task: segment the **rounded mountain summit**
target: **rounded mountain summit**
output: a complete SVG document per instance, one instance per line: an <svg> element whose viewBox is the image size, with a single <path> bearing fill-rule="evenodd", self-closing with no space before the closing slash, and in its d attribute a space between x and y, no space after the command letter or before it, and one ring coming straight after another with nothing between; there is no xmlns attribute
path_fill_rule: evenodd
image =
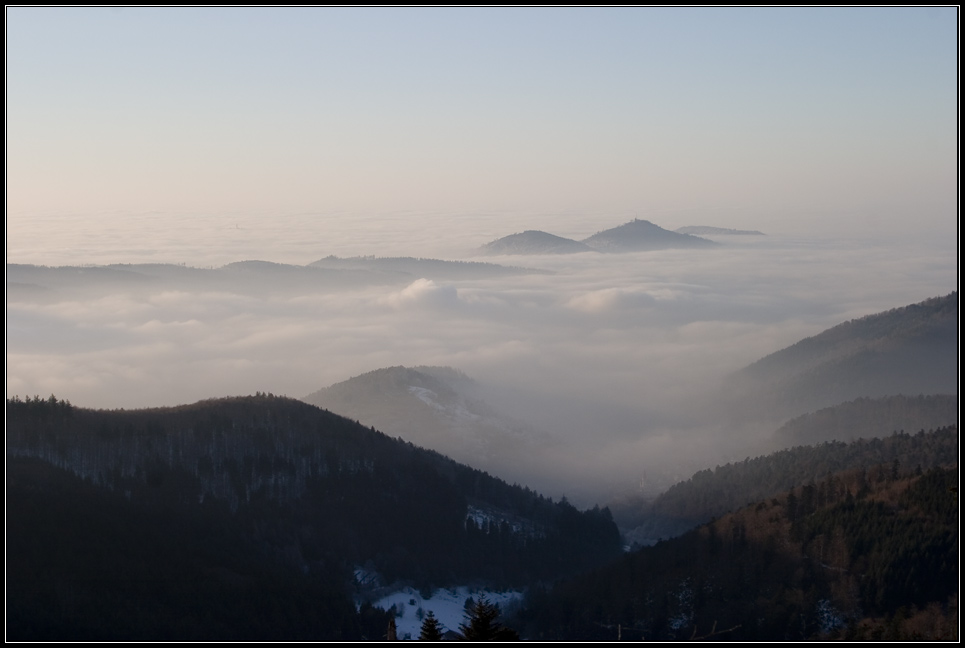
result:
<svg viewBox="0 0 965 648"><path fill-rule="evenodd" d="M482 246L481 251L485 254L494 255L549 254L566 254L593 251L591 247L575 240L554 235L543 231L529 230L520 233L512 234L493 241Z"/></svg>
<svg viewBox="0 0 965 648"><path fill-rule="evenodd" d="M601 252L624 252L687 248L703 248L717 246L712 241L688 234L680 234L663 228L647 220L635 219L625 224L597 233L582 241L587 245Z"/></svg>
<svg viewBox="0 0 965 648"><path fill-rule="evenodd" d="M647 220L636 219L625 224L599 232L582 241L578 241L558 236L542 231L530 230L510 235L490 242L480 248L482 254L495 255L550 254L566 254L593 251L614 253L686 248L712 247L718 245L712 241L691 235L677 233L660 227Z"/></svg>

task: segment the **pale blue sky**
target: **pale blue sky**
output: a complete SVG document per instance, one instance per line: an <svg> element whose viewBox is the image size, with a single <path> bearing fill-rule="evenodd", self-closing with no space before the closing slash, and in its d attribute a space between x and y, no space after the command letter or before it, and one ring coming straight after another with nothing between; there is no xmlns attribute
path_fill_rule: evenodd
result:
<svg viewBox="0 0 965 648"><path fill-rule="evenodd" d="M789 223L895 228L907 225L953 235L957 220L957 7L925 8L521 9L13 8L7 8L7 136L8 227L33 213L164 212L379 212L405 210L585 212L608 214L712 213L700 223L776 230Z"/></svg>

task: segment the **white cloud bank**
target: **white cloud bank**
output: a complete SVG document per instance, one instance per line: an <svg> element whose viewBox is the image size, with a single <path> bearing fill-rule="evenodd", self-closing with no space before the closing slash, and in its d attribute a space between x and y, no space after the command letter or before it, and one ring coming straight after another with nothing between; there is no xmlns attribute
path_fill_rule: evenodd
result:
<svg viewBox="0 0 965 648"><path fill-rule="evenodd" d="M93 290L14 290L7 302L7 395L54 394L82 406L124 408L172 405L213 397L266 391L298 397L355 375L385 366L451 365L489 386L494 402L518 418L533 422L563 443L553 459L567 477L598 489L611 482L648 480L669 467L683 476L681 465L745 450L702 419L702 407L724 376L758 358L847 319L945 294L956 288L956 256L905 243L892 248L770 237L763 242L726 244L715 250L496 259L514 265L546 269L549 273L465 280L412 277L381 284L267 289L260 283L255 291L247 274L215 291L206 286L170 286L163 280ZM543 483L572 495L579 489L545 476Z"/></svg>

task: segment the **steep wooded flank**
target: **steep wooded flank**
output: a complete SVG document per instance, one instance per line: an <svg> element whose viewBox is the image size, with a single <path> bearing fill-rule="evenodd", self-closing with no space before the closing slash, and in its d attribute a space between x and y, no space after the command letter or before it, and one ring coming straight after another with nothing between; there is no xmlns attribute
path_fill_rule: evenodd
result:
<svg viewBox="0 0 965 648"><path fill-rule="evenodd" d="M893 462L844 472L785 492L724 516L685 535L633 553L611 565L532 596L519 622L526 636L553 639L582 640L630 639L667 640L710 637L733 641L824 639L957 640L958 508L958 468L937 468L923 473Z"/></svg>
<svg viewBox="0 0 965 648"><path fill-rule="evenodd" d="M620 554L620 536L606 508L580 512L566 502L557 502L307 404L270 395L205 401L180 407L130 411L98 411L72 407L54 398L7 401L8 562L17 564L15 583L8 582L8 636L22 638L316 639L361 636L361 627L378 613L357 616L347 597L353 566L368 565L391 582L400 578L425 587L473 582L520 587L605 563ZM291 606L304 593L306 610L313 600L332 614L327 633L314 634L319 626ZM188 602L208 597L221 602L214 609L185 615L180 591ZM303 619L272 635L272 617ZM72 604L54 604L63 591ZM248 612L256 604L269 611Z"/></svg>

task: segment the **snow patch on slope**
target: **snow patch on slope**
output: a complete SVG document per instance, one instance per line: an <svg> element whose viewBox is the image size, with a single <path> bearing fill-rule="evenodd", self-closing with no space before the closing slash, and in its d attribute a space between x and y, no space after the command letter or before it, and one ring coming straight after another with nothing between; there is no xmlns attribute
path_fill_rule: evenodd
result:
<svg viewBox="0 0 965 648"><path fill-rule="evenodd" d="M417 589L407 586L386 595L371 604L386 611L395 605L397 636L401 639L418 639L423 619L430 610L443 626L443 630L459 631L459 625L465 621L465 600L470 597L476 599L483 597L498 605L503 612L522 600L524 593L517 591L498 592L482 589L473 589L466 586L433 590L430 598L424 598Z"/></svg>

